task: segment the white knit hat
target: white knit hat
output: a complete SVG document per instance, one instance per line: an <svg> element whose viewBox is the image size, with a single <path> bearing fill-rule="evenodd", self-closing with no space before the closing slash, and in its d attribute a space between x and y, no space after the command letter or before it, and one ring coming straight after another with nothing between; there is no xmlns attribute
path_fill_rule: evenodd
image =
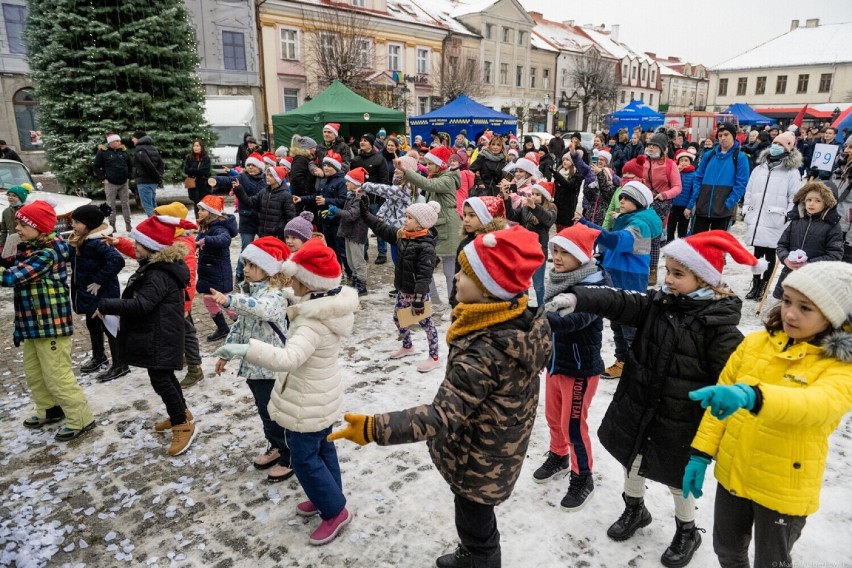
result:
<svg viewBox="0 0 852 568"><path fill-rule="evenodd" d="M428 229L434 226L437 221L438 215L441 209L440 203L433 201L426 203L415 203L408 207L407 212L417 221L419 225L425 229Z"/></svg>
<svg viewBox="0 0 852 568"><path fill-rule="evenodd" d="M622 187L620 194L621 197L625 197L630 199L643 208L649 208L653 202L653 195L647 186L641 182L636 180L631 180Z"/></svg>
<svg viewBox="0 0 852 568"><path fill-rule="evenodd" d="M814 303L835 328L841 327L852 315L852 264L839 261L824 261L811 263L791 273L783 282L783 286L793 288L801 293Z"/></svg>

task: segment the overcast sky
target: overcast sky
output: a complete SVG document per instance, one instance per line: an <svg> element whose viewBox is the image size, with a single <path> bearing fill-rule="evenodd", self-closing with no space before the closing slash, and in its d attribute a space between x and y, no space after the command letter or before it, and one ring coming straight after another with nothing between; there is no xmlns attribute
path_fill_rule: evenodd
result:
<svg viewBox="0 0 852 568"><path fill-rule="evenodd" d="M792 19L798 19L803 26L806 19L819 18L820 23L852 22L852 0L762 0L757 3L740 0L611 0L582 2L561 0L519 0L526 9L542 12L545 18L556 21L575 20L575 24L605 24L608 30L614 24L620 24L620 39L638 52L651 51L662 57L677 56L686 61L711 66L722 62L788 31Z"/></svg>

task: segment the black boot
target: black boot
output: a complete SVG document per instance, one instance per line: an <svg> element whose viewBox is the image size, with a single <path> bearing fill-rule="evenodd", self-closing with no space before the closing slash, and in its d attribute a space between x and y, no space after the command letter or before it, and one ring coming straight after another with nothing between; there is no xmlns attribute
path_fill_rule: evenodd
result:
<svg viewBox="0 0 852 568"><path fill-rule="evenodd" d="M668 568L680 568L685 566L690 562L693 555L700 545L702 540L699 532L703 530L696 527L694 521L686 522L676 519L676 532L670 545L666 550L661 557L661 563Z"/></svg>
<svg viewBox="0 0 852 568"><path fill-rule="evenodd" d="M750 289L745 296L745 299L751 300L755 300L760 298L761 292L760 292L762 280L760 276L753 276L752 284Z"/></svg>
<svg viewBox="0 0 852 568"><path fill-rule="evenodd" d="M623 541L628 539L633 536L638 529L647 526L653 521L650 513L645 506L643 498L639 498L629 497L624 494L622 494L626 507L619 519L609 527L607 534L610 538L616 541Z"/></svg>
<svg viewBox="0 0 852 568"><path fill-rule="evenodd" d="M102 367L106 366L109 361L105 354L94 355L84 362L80 369L83 374L93 373L98 370Z"/></svg>
<svg viewBox="0 0 852 568"><path fill-rule="evenodd" d="M217 327L215 332L207 336L206 341L211 342L223 339L227 336L230 330L225 320L225 315L221 312L212 318Z"/></svg>
<svg viewBox="0 0 852 568"><path fill-rule="evenodd" d="M565 470L570 466L569 456L560 456L551 451L548 451L546 461L533 474L535 483L543 483L551 478L558 473Z"/></svg>
<svg viewBox="0 0 852 568"><path fill-rule="evenodd" d="M368 292L366 286L366 282L361 280L358 278L353 276L352 280L353 282L353 287L357 290L359 298L360 297L368 295Z"/></svg>
<svg viewBox="0 0 852 568"><path fill-rule="evenodd" d="M96 376L96 380L99 382L108 382L129 374L130 370L127 365L114 363L109 369Z"/></svg>
<svg viewBox="0 0 852 568"><path fill-rule="evenodd" d="M473 566L470 553L463 545L459 544L457 548L453 553L441 556L436 561L436 566L439 568L469 568Z"/></svg>
<svg viewBox="0 0 852 568"><path fill-rule="evenodd" d="M591 475L581 475L571 472L569 489L560 504L562 509L569 512L575 512L580 510L586 505L593 494L594 490L594 483Z"/></svg>

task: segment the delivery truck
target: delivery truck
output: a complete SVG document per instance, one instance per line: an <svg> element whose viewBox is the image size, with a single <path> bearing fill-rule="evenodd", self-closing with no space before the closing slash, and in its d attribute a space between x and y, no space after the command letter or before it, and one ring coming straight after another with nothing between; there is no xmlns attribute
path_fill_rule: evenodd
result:
<svg viewBox="0 0 852 568"><path fill-rule="evenodd" d="M213 131L217 138L215 144L210 153L215 170L222 166L233 167L236 163L236 155L246 133L256 137L258 132L256 120L255 101L252 96L206 96L204 119L212 126Z"/></svg>

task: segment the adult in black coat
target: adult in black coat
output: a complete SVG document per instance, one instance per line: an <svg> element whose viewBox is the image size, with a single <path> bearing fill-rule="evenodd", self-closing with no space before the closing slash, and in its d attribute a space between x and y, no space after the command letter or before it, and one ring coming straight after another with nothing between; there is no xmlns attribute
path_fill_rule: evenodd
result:
<svg viewBox="0 0 852 568"><path fill-rule="evenodd" d="M685 468L690 456L690 446L705 411L687 396L690 391L716 383L730 355L744 338L737 328L743 302L735 296L726 296L713 300L702 300L655 291L649 295L603 287L576 287L571 290L578 297L575 311L592 313L638 329L627 355L621 379L598 432L600 442L625 468L630 469L637 455L644 456L638 472L640 476L677 488L681 487Z"/></svg>
<svg viewBox="0 0 852 568"><path fill-rule="evenodd" d="M538 151L539 155L539 170L547 181L552 181L555 161L554 155L549 152L547 146L541 145Z"/></svg>
<svg viewBox="0 0 852 568"><path fill-rule="evenodd" d="M6 140L0 140L0 159L4 159L17 161L22 163L22 160L15 150L7 146Z"/></svg>
<svg viewBox="0 0 852 568"><path fill-rule="evenodd" d="M258 147L257 140L249 133L244 133L243 142L238 148L236 158L236 166L243 167L245 166L245 160L254 152L258 151Z"/></svg>
<svg viewBox="0 0 852 568"><path fill-rule="evenodd" d="M610 149L612 157L612 161L610 165L615 171L617 176L621 176L623 165L635 156L631 156L630 145L626 129L623 129L618 132L618 138L615 144Z"/></svg>
<svg viewBox="0 0 852 568"><path fill-rule="evenodd" d="M550 152L554 157L555 162L559 162L565 150L565 144L564 139L558 134L549 141L547 145Z"/></svg>
<svg viewBox="0 0 852 568"><path fill-rule="evenodd" d="M503 169L509 161L505 151L503 139L500 135L493 135L487 147L482 148L478 153L474 162L469 166L469 170L475 174L474 187L470 188L469 197L492 196L497 196L499 192L498 185L505 175Z"/></svg>
<svg viewBox="0 0 852 568"><path fill-rule="evenodd" d="M557 209L555 220L557 232L574 224L573 219L585 177L585 170L590 169L574 154L566 152L563 156L561 166L553 172L555 189L554 202Z"/></svg>
<svg viewBox="0 0 852 568"><path fill-rule="evenodd" d="M298 197L302 197L314 194L317 188L317 178L313 172L316 165L316 149L292 147L290 153L293 158L290 174L289 182L292 195ZM309 210L316 216L317 209L315 203L311 200L303 200L297 204L297 212L300 213L304 210Z"/></svg>
<svg viewBox="0 0 852 568"><path fill-rule="evenodd" d="M375 138L373 135L368 133L363 135L359 142L359 153L351 160L351 169L362 167L367 170L368 176L368 181L372 183L389 184L390 181L386 159L374 148Z"/></svg>
<svg viewBox="0 0 852 568"><path fill-rule="evenodd" d="M199 138L193 141L191 152L185 157L183 168L184 175L188 178L194 180L194 188L187 188L187 193L193 204L197 213L198 204L206 195L210 194L210 187L208 184L208 179L211 174L211 159L207 153L203 143Z"/></svg>
<svg viewBox="0 0 852 568"><path fill-rule="evenodd" d="M158 149L154 144L152 138L143 131L136 131L131 138L135 146L135 151L133 155L134 176L139 200L148 217L153 216L156 205L156 188L161 185L165 168L165 164Z"/></svg>
<svg viewBox="0 0 852 568"><path fill-rule="evenodd" d="M353 157L351 149L344 139L338 135L336 131L329 127L332 125L326 125L322 131L323 140L317 145L316 154L317 160L320 164L329 151L333 151L341 156L343 163L350 164Z"/></svg>

